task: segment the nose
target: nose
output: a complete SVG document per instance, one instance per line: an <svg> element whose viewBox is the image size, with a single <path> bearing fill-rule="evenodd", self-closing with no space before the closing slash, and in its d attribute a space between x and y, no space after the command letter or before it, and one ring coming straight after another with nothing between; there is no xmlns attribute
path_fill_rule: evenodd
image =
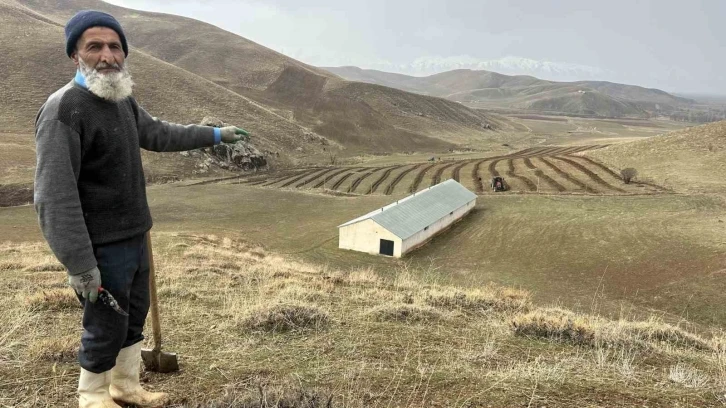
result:
<svg viewBox="0 0 726 408"><path fill-rule="evenodd" d="M107 44L106 46L104 46L100 55L100 61L110 65L112 65L116 63L114 55L111 49Z"/></svg>

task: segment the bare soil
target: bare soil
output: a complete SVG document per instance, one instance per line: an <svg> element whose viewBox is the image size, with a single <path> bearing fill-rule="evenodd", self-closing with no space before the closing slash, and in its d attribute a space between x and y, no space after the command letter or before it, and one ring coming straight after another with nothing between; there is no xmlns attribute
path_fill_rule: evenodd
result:
<svg viewBox="0 0 726 408"><path fill-rule="evenodd" d="M646 182L626 185L613 169L602 163L579 154L595 149L600 149L604 145L583 145L579 146L546 146L529 148L509 154L482 158L470 158L429 163L416 163L371 167L347 167L333 166L321 169L286 170L281 176L274 172L251 177L242 181L270 187L283 188L292 186L299 189L341 191L349 193L395 195L417 191L422 184L435 185L449 177L473 189L479 194L488 194L483 178L505 175L508 180L511 193L537 193L560 194L578 193L597 194L647 194L662 193L668 190ZM460 173L471 165L470 177L464 180ZM239 182L238 178L221 178L218 182ZM488 176L481 175L481 165L488 165ZM538 184L535 177L544 181ZM405 185L401 183L404 179L409 180ZM262 181L266 176L270 182ZM507 165L500 169L503 162Z"/></svg>

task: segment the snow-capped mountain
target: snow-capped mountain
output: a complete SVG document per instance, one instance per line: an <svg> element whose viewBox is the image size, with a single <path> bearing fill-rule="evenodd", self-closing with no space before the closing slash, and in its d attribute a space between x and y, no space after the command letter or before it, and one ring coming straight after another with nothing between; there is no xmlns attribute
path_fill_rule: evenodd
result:
<svg viewBox="0 0 726 408"><path fill-rule="evenodd" d="M543 61L520 57L509 56L493 60L484 60L466 55L449 57L431 56L418 58L409 64L394 64L378 62L365 67L384 71L417 76L424 76L459 69L488 70L510 75L530 75L545 79L567 81L595 79L602 79L611 76L612 72L601 68L578 64L562 62Z"/></svg>

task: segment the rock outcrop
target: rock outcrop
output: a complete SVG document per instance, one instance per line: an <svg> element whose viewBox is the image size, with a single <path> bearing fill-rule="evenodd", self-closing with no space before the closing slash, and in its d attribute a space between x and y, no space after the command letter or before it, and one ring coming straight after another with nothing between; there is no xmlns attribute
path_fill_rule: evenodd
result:
<svg viewBox="0 0 726 408"><path fill-rule="evenodd" d="M234 170L251 170L263 168L267 166L267 160L264 155L248 141L244 141L233 144L219 144L209 148L205 148L183 153L200 160L200 166L207 169L211 166L217 166L225 169ZM224 127L230 125L218 119L213 117L205 117L200 124L204 126Z"/></svg>

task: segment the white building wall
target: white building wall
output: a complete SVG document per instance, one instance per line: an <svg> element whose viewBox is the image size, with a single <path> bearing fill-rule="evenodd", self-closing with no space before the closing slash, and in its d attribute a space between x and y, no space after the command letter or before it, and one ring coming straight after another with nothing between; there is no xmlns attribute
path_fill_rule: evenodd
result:
<svg viewBox="0 0 726 408"><path fill-rule="evenodd" d="M473 200L456 210L454 210L452 214L448 214L424 230L420 231L412 236L403 241L402 250L402 255L426 242L431 237L449 226L467 214L475 206L476 200Z"/></svg>
<svg viewBox="0 0 726 408"><path fill-rule="evenodd" d="M359 251L374 254L379 254L380 250L380 239L386 239L394 242L394 257L401 257L402 253L402 240L391 232L387 230L371 219L368 219L363 221L339 228L339 248Z"/></svg>

